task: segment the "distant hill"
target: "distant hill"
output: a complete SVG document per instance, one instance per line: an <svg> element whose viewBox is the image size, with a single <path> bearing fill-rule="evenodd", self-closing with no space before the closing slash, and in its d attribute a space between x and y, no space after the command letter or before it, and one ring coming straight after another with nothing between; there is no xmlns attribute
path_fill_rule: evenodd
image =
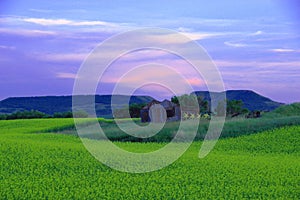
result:
<svg viewBox="0 0 300 200"><path fill-rule="evenodd" d="M250 110L251 111L257 110L270 111L275 109L284 104L277 102L275 102L268 98L249 90L229 90L227 91L226 92L226 96L227 100L242 100L244 104L244 108L246 108ZM197 91L193 93L197 95L198 96L202 96L205 100L210 101L210 96L208 91Z"/></svg>
<svg viewBox="0 0 300 200"><path fill-rule="evenodd" d="M12 113L18 111L33 110L37 110L44 113L52 115L57 112L66 112L72 110L72 96L42 96L38 97L13 97L0 101L0 113ZM242 100L244 103L244 107L252 111L255 110L266 110L270 111L275 109L283 104L275 102L270 99L260 95L252 91L244 90L230 90L226 91L227 99L232 100ZM95 106L96 112L98 117L112 117L111 105L110 107L112 95L95 95ZM139 104L143 103L147 103L153 100L154 98L147 96L130 96L130 104L135 103ZM120 107L124 106L124 99L128 99L128 96L122 95L116 95L117 102L115 106ZM205 100L210 100L209 91L198 91L194 94L201 96L203 96ZM84 104L80 107L85 111L86 106ZM84 100L87 96L81 95L83 96L78 96Z"/></svg>
<svg viewBox="0 0 300 200"><path fill-rule="evenodd" d="M293 116L300 116L300 103L292 103L294 104L284 105L283 105L279 107L272 111L265 114L263 115L266 117L276 117Z"/></svg>
<svg viewBox="0 0 300 200"><path fill-rule="evenodd" d="M72 110L72 96L42 96L38 97L13 97L0 101L0 113L12 113L18 111L33 110L37 110L44 113L52 115L57 112L66 112ZM112 95L95 95L95 106L96 112L98 117L112 117L111 111L111 107L110 107ZM130 96L130 104L135 103L139 104L143 103L147 103L153 100L153 98L148 96ZM128 98L128 96L122 95L115 95L118 105L116 106L121 107L125 105L121 104ZM83 96L77 96L84 100L87 96L81 95ZM84 110L84 105L82 107Z"/></svg>

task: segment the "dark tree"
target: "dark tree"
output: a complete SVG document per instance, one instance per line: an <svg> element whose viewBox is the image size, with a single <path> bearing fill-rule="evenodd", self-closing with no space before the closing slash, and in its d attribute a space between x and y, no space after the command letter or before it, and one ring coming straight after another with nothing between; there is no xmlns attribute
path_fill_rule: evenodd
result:
<svg viewBox="0 0 300 200"><path fill-rule="evenodd" d="M177 96L173 96L171 99L171 103L172 102L176 104L179 104L179 101Z"/></svg>

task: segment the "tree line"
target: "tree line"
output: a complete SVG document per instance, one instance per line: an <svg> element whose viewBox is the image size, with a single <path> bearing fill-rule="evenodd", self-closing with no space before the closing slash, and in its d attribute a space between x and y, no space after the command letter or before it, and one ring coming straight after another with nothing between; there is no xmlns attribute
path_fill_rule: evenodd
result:
<svg viewBox="0 0 300 200"><path fill-rule="evenodd" d="M242 114L246 114L251 112L246 108L244 108L243 100L228 100L225 102L220 102L215 110L211 110L210 102L206 100L201 96L196 96L192 94L188 95L189 94L185 94L180 96L173 96L170 101L179 105L183 110L187 110L190 108L194 108L198 105L200 110L199 114L204 115L218 115L220 116L225 114L221 112L223 112L226 110L226 115L229 116L234 117ZM86 118L90 115L84 111L80 111L73 113L71 111L65 112L57 112L52 115L47 114L36 110L31 110L29 111L21 111L15 112L11 114L0 114L0 120L24 119L45 118ZM140 104L134 103L125 108L117 109L116 112L118 117L122 118L122 116L127 116L128 110L131 118L140 118L140 111L146 104L144 103ZM226 106L226 109L224 109L224 106Z"/></svg>
<svg viewBox="0 0 300 200"><path fill-rule="evenodd" d="M242 100L228 100L225 102L219 102L219 103L216 109L212 110L211 109L210 102L206 100L201 96L197 96L193 94L184 94L180 96L173 96L170 101L180 106L183 111L192 111L193 109L198 107L200 112L198 113L200 114L207 117L208 119L210 115L212 115L223 116L225 113L223 113L226 109L226 114L228 116L234 117L240 115L250 113L250 111L246 108L244 108L244 104ZM127 107L116 109L115 112L117 118L121 118L128 117L128 111L131 118L139 118L140 116L140 110L146 105L145 103L141 104L140 104L135 103L131 104ZM224 106L226 106L225 110Z"/></svg>
<svg viewBox="0 0 300 200"><path fill-rule="evenodd" d="M200 114L207 114L212 115L212 114L216 115L223 116L226 109L226 115L229 116L234 117L242 114L246 114L250 112L247 108L244 108L244 104L242 100L228 100L225 102L220 102L215 110L211 110L210 102L206 100L201 96L197 96L193 94L187 95L189 94L183 94L185 95L177 96L173 96L171 99L172 102L176 104L180 104L180 105L183 109L190 107L194 107L199 106L200 112Z"/></svg>
<svg viewBox="0 0 300 200"><path fill-rule="evenodd" d="M9 114L0 114L0 120L4 120L23 119L33 119L52 118L87 118L89 114L84 111L80 111L72 113L71 111L65 112L58 112L51 115L35 110L31 110L29 111L19 111Z"/></svg>

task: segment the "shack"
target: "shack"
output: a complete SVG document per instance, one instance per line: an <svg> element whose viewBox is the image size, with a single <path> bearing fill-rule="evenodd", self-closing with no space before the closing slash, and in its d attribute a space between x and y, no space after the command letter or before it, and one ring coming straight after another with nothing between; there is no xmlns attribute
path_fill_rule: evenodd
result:
<svg viewBox="0 0 300 200"><path fill-rule="evenodd" d="M168 100L165 100L161 102L156 100L153 100L141 109L140 114L141 118L141 122L151 122L162 123L166 121L177 121L181 119L181 115L180 106Z"/></svg>

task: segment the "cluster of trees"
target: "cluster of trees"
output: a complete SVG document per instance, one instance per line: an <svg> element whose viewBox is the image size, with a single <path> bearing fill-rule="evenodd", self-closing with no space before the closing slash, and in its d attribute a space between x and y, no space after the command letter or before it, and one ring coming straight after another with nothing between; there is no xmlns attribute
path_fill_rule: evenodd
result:
<svg viewBox="0 0 300 200"><path fill-rule="evenodd" d="M228 116L235 117L242 114L246 114L250 112L249 111L248 109L243 107L244 105L242 100L227 100L226 103L226 115ZM216 115L221 116L225 115L224 114L225 108L224 110L225 102L219 102L219 103L216 109L215 110Z"/></svg>
<svg viewBox="0 0 300 200"><path fill-rule="evenodd" d="M51 116L46 114L39 111L33 110L29 111L24 111L20 112L22 111L15 112L11 114L4 114L0 115L0 119L3 120L21 119L26 119L43 118L50 118Z"/></svg>
<svg viewBox="0 0 300 200"><path fill-rule="evenodd" d="M227 101L227 105L226 109L227 115L231 115L231 117L233 117L241 114L245 114L249 113L249 110L247 108L243 108L244 105L242 100L230 100L232 101Z"/></svg>
<svg viewBox="0 0 300 200"><path fill-rule="evenodd" d="M200 113L192 113L195 114L208 115L215 114L221 116L225 115L224 111L226 110L226 115L233 117L243 114L249 113L249 110L243 107L244 106L242 100L227 100L227 102L220 102L215 110L211 112L210 103L201 96L197 96L193 94L187 95L189 94L185 94L180 96L173 96L171 99L172 102L176 104L180 104L182 111L191 111L199 106ZM88 117L88 113L84 111L79 111L74 113L70 112L65 112L55 113L52 115L46 114L42 112L35 110L31 110L29 111L20 111L10 114L0 114L0 120L22 119L45 118L74 118L72 117L80 118L84 118ZM128 117L128 109L131 118L140 118L140 110L147 104L143 103L141 104L135 103L129 105L129 107L119 109L115 110L114 114L115 114L117 118L121 118ZM226 106L226 109L223 107Z"/></svg>
<svg viewBox="0 0 300 200"><path fill-rule="evenodd" d="M4 120L23 119L30 119L49 118L71 118L75 117L80 118L84 118L88 117L88 114L84 111L79 111L74 113L74 114L71 112L55 113L52 115L46 114L42 112L35 110L31 110L29 111L21 111L15 112L11 114L1 114L0 116L0 120Z"/></svg>
<svg viewBox="0 0 300 200"><path fill-rule="evenodd" d="M176 103L174 104L179 104L183 110L189 110L189 108L195 108L199 106L200 112L202 114L210 113L210 107L208 101L204 100L205 99L201 96L197 96L192 94L188 95L189 94L183 94L185 95L178 96L174 96L171 98L171 102Z"/></svg>
<svg viewBox="0 0 300 200"><path fill-rule="evenodd" d="M171 100L173 103L180 104L180 105L184 111L185 108L199 106L201 115L202 114L207 114L211 115L213 113L219 116L223 116L225 114L228 116L234 117L242 114L246 114L250 111L246 108L244 108L244 105L242 100L228 100L225 102L220 102L217 107L214 111L211 111L211 109L208 101L204 100L205 99L201 96L196 96L192 94L189 95L185 94L184 95L171 97ZM226 105L226 110L225 108Z"/></svg>
<svg viewBox="0 0 300 200"><path fill-rule="evenodd" d="M87 118L89 116L87 112L83 111L79 111L73 112L67 111L69 112L65 112L59 113L61 112L55 113L53 114L53 118Z"/></svg>

